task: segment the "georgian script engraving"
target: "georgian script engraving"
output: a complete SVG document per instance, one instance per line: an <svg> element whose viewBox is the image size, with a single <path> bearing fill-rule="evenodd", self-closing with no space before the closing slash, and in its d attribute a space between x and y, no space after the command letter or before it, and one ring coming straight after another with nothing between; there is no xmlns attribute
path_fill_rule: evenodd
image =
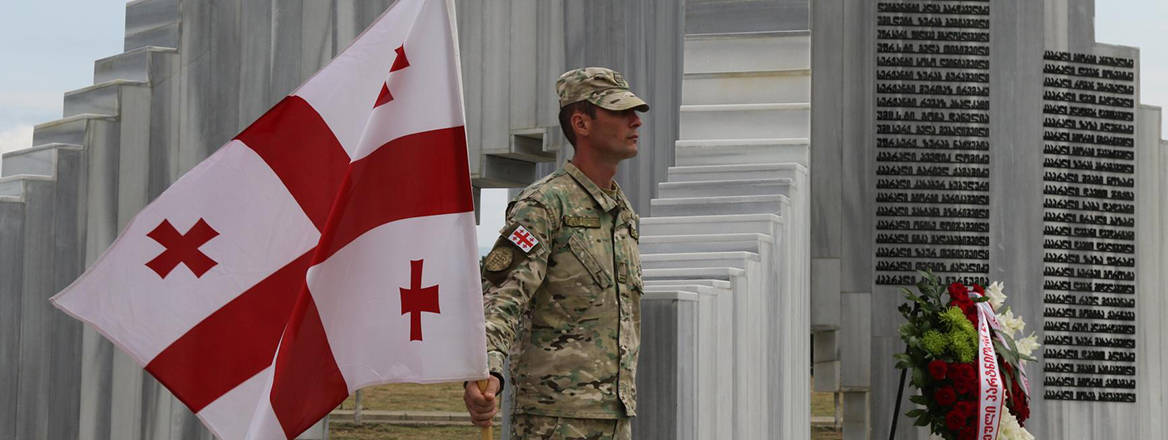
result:
<svg viewBox="0 0 1168 440"><path fill-rule="evenodd" d="M1044 185L1044 342L1045 399L1057 400L1134 402L1136 385L1135 215L1134 60L1048 50L1044 57Z"/></svg>
<svg viewBox="0 0 1168 440"><path fill-rule="evenodd" d="M876 177L877 236L876 241L876 283L884 285L913 285L918 270L933 270L947 282L986 283L989 270L989 129L990 7L988 1L935 2L901 0L877 2Z"/></svg>

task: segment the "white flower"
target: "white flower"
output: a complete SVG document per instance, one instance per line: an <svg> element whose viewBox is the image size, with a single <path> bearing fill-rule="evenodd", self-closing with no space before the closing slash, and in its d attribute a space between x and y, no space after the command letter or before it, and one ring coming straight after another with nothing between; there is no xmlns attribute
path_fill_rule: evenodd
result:
<svg viewBox="0 0 1168 440"><path fill-rule="evenodd" d="M1025 328L1025 323L1022 317L1013 314L1012 310L1007 309L999 318L1000 323L1009 336L1013 337L1019 335L1021 335Z"/></svg>
<svg viewBox="0 0 1168 440"><path fill-rule="evenodd" d="M1031 333L1031 335L1025 338L1016 341L1016 345L1018 350L1020 354L1024 355L1029 356L1040 346L1035 335Z"/></svg>
<svg viewBox="0 0 1168 440"><path fill-rule="evenodd" d="M1002 306L1007 298L1007 297L1004 293L1004 284L1000 281L995 281L988 286L985 290L990 303L994 310L999 310Z"/></svg>
<svg viewBox="0 0 1168 440"><path fill-rule="evenodd" d="M1000 420L998 440L1035 440L1035 437L1023 428L1012 414L1007 411L1004 411Z"/></svg>

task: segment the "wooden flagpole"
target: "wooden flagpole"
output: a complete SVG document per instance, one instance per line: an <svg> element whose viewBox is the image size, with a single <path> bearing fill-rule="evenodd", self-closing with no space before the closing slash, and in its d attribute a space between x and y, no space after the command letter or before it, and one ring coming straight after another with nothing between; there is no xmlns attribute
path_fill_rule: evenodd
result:
<svg viewBox="0 0 1168 440"><path fill-rule="evenodd" d="M492 426L488 425L488 426L481 428L481 440L493 440L493 430ZM477 382L480 392L485 392L488 386L489 381L485 379L483 380L478 380Z"/></svg>

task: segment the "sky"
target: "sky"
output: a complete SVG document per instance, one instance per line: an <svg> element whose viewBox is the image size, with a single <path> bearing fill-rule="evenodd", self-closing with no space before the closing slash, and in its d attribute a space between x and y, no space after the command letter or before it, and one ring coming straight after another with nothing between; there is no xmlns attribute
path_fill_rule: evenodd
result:
<svg viewBox="0 0 1168 440"><path fill-rule="evenodd" d="M0 0L0 42L0 88L0 153L30 146L34 124L60 119L64 92L92 85L93 61L122 52L125 20L124 0L66 0L44 1ZM1096 0L1096 38L1099 42L1139 47L1141 51L1141 103L1168 108L1168 0ZM483 191L481 202L483 207L479 232L479 250L489 249L502 225L502 212L507 199L506 190L491 189ZM1168 126L1168 110L1163 121ZM1167 127L1163 137L1168 137Z"/></svg>

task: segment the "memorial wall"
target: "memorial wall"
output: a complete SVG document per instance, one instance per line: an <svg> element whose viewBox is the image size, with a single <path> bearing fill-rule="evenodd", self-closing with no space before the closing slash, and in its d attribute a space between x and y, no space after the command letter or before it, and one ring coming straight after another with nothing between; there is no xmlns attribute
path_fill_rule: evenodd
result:
<svg viewBox="0 0 1168 440"><path fill-rule="evenodd" d="M1025 427L1038 438L1164 438L1164 360L1158 315L1166 313L1160 283L1165 242L1155 231L1164 227L1161 184L1165 170L1158 130L1143 127L1160 112L1139 106L1139 49L1095 43L1093 0L1000 1L996 0L885 0L855 4L840 0L813 3L812 29L851 29L841 36L826 30L813 34L815 83L813 131L813 264L817 264L815 296L822 299L826 288L837 287L840 304L839 328L816 333L816 367L838 358L841 379L836 389L843 394L844 438L887 438L893 417L900 417L895 438L928 438L927 432L893 413L899 377L891 356L904 350L896 307L905 301L898 288L915 284L920 270L931 270L947 282L981 283L1004 280L1011 307L1043 345L1028 366L1032 415ZM832 269L838 273L838 287L822 280ZM913 408L907 391L901 408Z"/></svg>
<svg viewBox="0 0 1168 440"><path fill-rule="evenodd" d="M876 283L880 285L914 285L918 271L932 270L946 281L987 284L989 252L990 182L989 102L990 8L987 0L976 2L881 2L877 3L876 70Z"/></svg>
<svg viewBox="0 0 1168 440"><path fill-rule="evenodd" d="M1136 316L1135 115L1134 59L1047 50L1044 56L1043 134L1043 231L1044 371L1045 400L1136 402Z"/></svg>

